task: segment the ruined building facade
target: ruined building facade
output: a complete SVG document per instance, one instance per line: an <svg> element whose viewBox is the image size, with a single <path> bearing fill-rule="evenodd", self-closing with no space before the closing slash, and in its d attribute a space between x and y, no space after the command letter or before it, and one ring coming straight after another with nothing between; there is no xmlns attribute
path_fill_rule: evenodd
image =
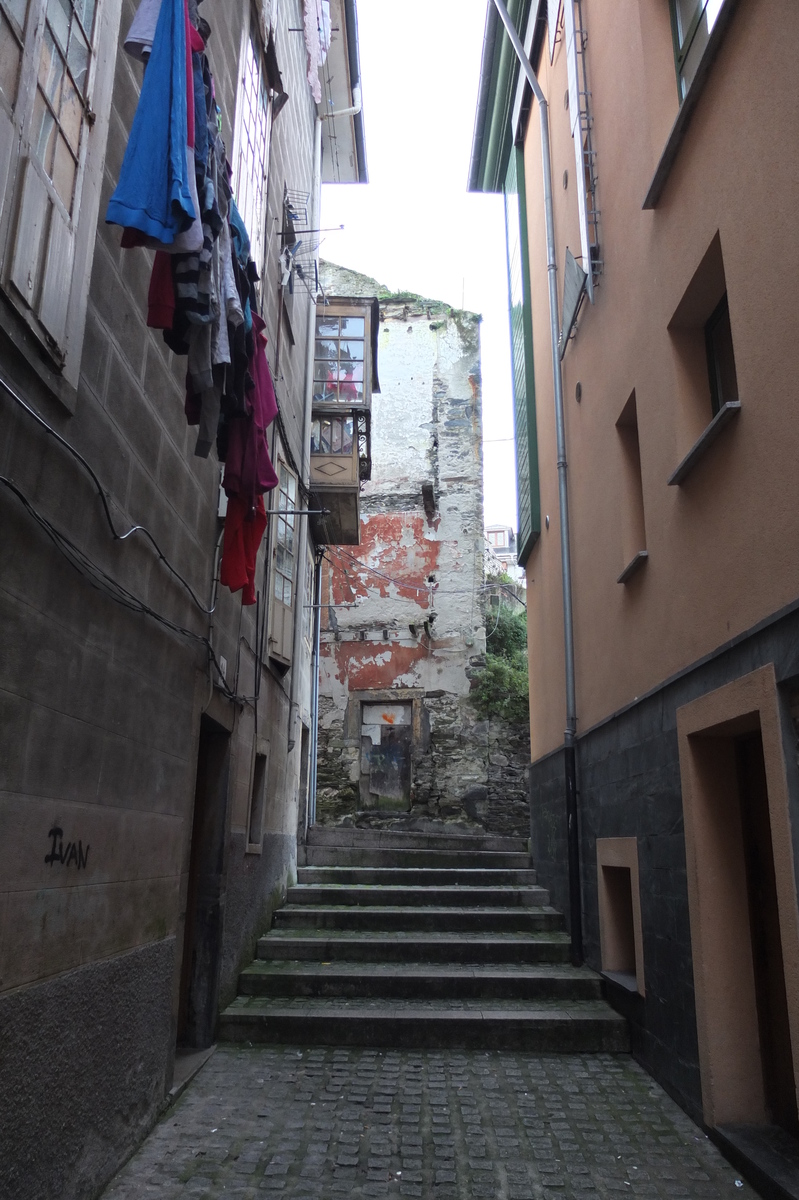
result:
<svg viewBox="0 0 799 1200"><path fill-rule="evenodd" d="M439 821L526 834L528 819L523 773L530 756L525 731L513 731L479 717L470 699L471 684L484 663L485 643L479 317L418 296L392 295L370 278L324 263L320 279L332 306L349 297L378 296L380 312L378 339L380 391L372 400L371 481L364 485L360 499L360 546L329 547L323 566L317 821L420 825Z"/></svg>

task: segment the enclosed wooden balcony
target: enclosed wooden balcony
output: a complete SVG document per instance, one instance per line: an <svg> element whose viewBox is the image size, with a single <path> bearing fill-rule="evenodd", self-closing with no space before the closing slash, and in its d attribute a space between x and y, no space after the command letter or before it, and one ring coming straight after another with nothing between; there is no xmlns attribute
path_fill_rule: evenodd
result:
<svg viewBox="0 0 799 1200"><path fill-rule="evenodd" d="M377 371L377 340L379 309L377 299L332 298L317 306L314 372L313 413L311 437L310 484L313 500L312 506L327 509L326 515L311 518L313 535L317 544L358 544L360 537L360 486L371 474L370 418L372 393L379 390Z"/></svg>

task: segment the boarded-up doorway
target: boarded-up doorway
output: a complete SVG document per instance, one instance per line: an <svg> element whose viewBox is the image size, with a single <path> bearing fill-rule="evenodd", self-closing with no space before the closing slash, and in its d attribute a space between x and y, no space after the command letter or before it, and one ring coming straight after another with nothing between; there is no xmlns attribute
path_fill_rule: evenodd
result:
<svg viewBox="0 0 799 1200"><path fill-rule="evenodd" d="M362 704L360 797L362 809L406 810L410 808L411 786L412 719L412 703L393 704L366 703Z"/></svg>

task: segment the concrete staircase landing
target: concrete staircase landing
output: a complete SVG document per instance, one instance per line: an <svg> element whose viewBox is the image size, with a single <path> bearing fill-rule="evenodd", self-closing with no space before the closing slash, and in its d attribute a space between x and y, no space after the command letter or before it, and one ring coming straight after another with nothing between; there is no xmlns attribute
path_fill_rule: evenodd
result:
<svg viewBox="0 0 799 1200"><path fill-rule="evenodd" d="M627 1023L602 1000L599 977L587 968L572 968L562 914L550 906L548 892L537 884L525 843L516 839L462 835L394 833L367 830L314 828L309 833L305 866L298 868L298 884L289 890L286 904L276 912L272 930L258 942L258 958L240 975L239 996L220 1016L220 1040L232 1042L321 1044L419 1048L469 1048L575 1052L628 1051Z"/></svg>

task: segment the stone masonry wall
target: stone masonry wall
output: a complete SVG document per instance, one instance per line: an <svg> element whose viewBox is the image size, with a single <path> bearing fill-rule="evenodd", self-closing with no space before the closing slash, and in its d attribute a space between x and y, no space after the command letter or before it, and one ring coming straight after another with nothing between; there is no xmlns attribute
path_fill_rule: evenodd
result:
<svg viewBox="0 0 799 1200"><path fill-rule="evenodd" d="M322 265L322 282L328 297L377 296L381 302L377 365L382 389L372 399L372 477L362 491L360 545L353 549L330 547L322 578L323 627L321 655L317 819L387 825L453 824L464 828L528 836L528 808L524 772L529 760L529 733L480 719L468 697L485 652L482 475L482 411L478 317L417 295L392 295L373 280L329 263ZM373 695L385 704L393 690L422 701L413 729L411 807L408 813L358 811L361 800L360 706Z"/></svg>

